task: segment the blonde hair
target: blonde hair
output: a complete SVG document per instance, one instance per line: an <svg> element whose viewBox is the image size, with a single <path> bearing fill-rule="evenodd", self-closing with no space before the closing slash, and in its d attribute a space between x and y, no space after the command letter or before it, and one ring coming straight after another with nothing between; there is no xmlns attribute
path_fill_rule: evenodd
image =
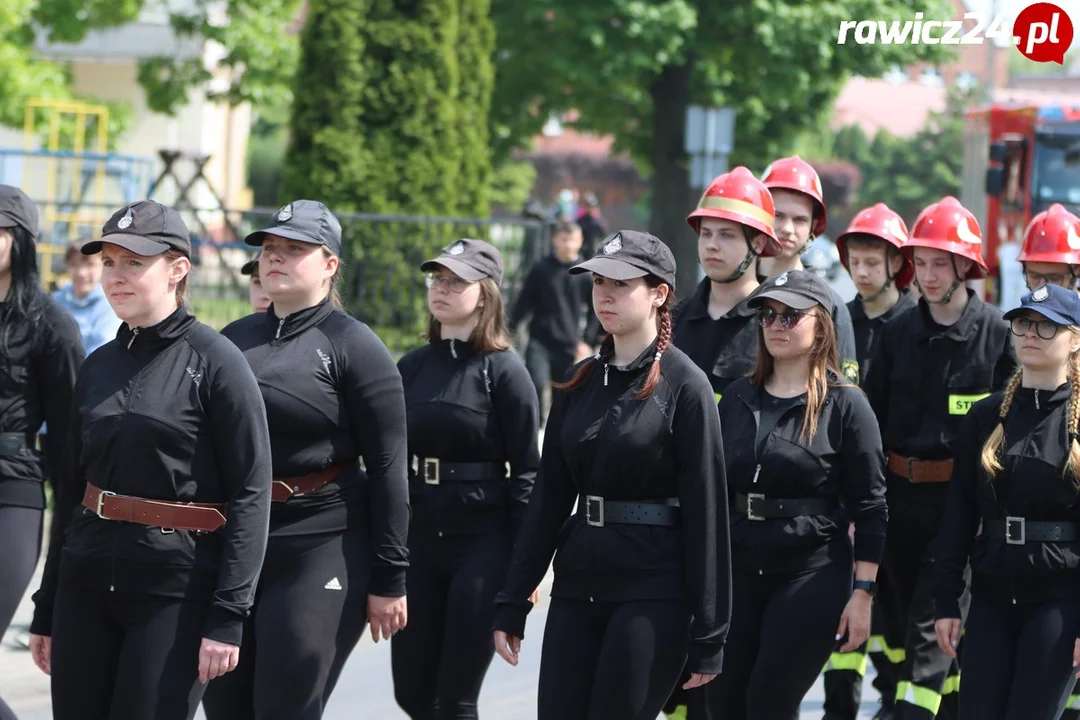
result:
<svg viewBox="0 0 1080 720"><path fill-rule="evenodd" d="M1068 363L1068 377L1070 384L1070 392L1067 409L1067 432L1068 456L1062 472L1062 477L1072 474L1073 484L1080 492L1080 441L1078 441L1078 427L1080 427L1080 350L1070 355ZM1003 468L1000 457L1005 438L1004 423L1017 390L1021 384L1023 372L1022 368L1017 370L1007 383L1000 409L998 423L984 444L981 453L981 464L988 477L993 480ZM1076 335L1080 335L1080 327L1069 326L1069 331Z"/></svg>
<svg viewBox="0 0 1080 720"><path fill-rule="evenodd" d="M335 273L330 280L330 285L328 298L332 306L340 310L344 310L344 305L341 294L340 287L341 288L344 265L340 258L333 253L323 244L322 249L324 257L328 260L337 256L339 261Z"/></svg>
<svg viewBox="0 0 1080 720"><path fill-rule="evenodd" d="M178 282L175 291L175 298L178 306L186 306L186 297L187 281L191 271ZM177 249L169 249L163 254L168 261L172 262L180 258L189 257Z"/></svg>
<svg viewBox="0 0 1080 720"><path fill-rule="evenodd" d="M838 369L839 363L837 340L831 315L820 305L816 305L806 313L816 319L818 332L808 354L810 368L807 391L807 398L802 427L799 437L799 441L806 441L815 437L822 408L823 408L830 383L830 374L838 378L844 377ZM758 324L758 351L755 365L748 376L755 387L762 387L774 370L774 359L766 348L764 340L764 329ZM848 385L843 381L833 381L831 385Z"/></svg>

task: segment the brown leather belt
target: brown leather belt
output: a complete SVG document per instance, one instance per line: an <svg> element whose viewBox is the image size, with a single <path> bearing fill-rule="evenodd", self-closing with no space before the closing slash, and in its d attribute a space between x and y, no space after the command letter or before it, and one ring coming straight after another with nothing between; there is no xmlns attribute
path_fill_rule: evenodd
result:
<svg viewBox="0 0 1080 720"><path fill-rule="evenodd" d="M302 476L273 478L271 498L273 502L283 502L289 500L292 496L306 494L322 488L350 467L346 464L336 464L319 471Z"/></svg>
<svg viewBox="0 0 1080 720"><path fill-rule="evenodd" d="M225 513L227 506L223 504L187 503L159 501L118 494L100 489L87 482L82 505L103 519L128 522L159 528L168 533L177 529L206 532L214 532L226 523Z"/></svg>
<svg viewBox="0 0 1080 720"><path fill-rule="evenodd" d="M923 460L905 457L891 451L888 454L888 467L889 471L914 483L942 483L950 481L953 465L953 459L939 460Z"/></svg>

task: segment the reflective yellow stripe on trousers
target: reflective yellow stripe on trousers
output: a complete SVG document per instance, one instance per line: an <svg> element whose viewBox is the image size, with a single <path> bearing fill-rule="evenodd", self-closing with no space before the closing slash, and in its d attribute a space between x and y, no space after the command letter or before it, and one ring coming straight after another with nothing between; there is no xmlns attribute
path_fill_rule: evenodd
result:
<svg viewBox="0 0 1080 720"><path fill-rule="evenodd" d="M907 681L897 683L896 701L908 703L924 709L936 716L939 709L943 695L959 692L960 684L960 676L956 675L947 678L940 693L927 688L920 687Z"/></svg>

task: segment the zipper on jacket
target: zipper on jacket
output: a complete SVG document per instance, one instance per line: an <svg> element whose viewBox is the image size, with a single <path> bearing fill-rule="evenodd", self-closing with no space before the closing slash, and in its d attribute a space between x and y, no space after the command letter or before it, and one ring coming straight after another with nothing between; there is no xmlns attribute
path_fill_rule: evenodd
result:
<svg viewBox="0 0 1080 720"><path fill-rule="evenodd" d="M1040 408L1039 397L1039 390L1035 389L1034 393L1034 397L1036 409L1042 409Z"/></svg>
<svg viewBox="0 0 1080 720"><path fill-rule="evenodd" d="M455 339L450 339L449 347L453 358L457 359L458 357L455 346Z"/></svg>
<svg viewBox="0 0 1080 720"><path fill-rule="evenodd" d="M609 364L605 363L604 368L604 381L603 383L605 387L608 386L608 378Z"/></svg>
<svg viewBox="0 0 1080 720"><path fill-rule="evenodd" d="M285 318L279 319L279 324L275 335L275 339L279 339L282 331L285 320Z"/></svg>
<svg viewBox="0 0 1080 720"><path fill-rule="evenodd" d="M757 464L754 475L752 480L752 484L756 484L756 481L757 483L761 468L761 464Z"/></svg>
<svg viewBox="0 0 1080 720"><path fill-rule="evenodd" d="M138 327L132 329L132 334L128 344L127 345L127 349L130 350L135 339L139 331Z"/></svg>

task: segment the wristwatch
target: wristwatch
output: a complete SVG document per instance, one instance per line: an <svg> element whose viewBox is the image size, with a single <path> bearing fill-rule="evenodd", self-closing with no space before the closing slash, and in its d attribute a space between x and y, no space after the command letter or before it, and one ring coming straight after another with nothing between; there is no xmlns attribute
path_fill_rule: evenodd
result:
<svg viewBox="0 0 1080 720"><path fill-rule="evenodd" d="M854 589L858 590L862 590L869 594L872 597L876 597L878 586L875 581L867 580L856 580L854 583Z"/></svg>

